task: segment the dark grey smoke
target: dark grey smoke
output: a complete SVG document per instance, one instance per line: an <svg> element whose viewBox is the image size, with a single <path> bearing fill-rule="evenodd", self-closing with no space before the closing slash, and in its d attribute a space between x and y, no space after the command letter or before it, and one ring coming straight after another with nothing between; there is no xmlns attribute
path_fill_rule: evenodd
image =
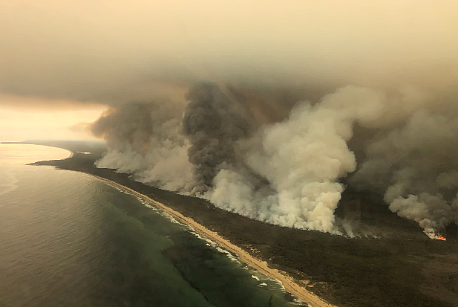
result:
<svg viewBox="0 0 458 307"><path fill-rule="evenodd" d="M373 139L366 148L366 158L351 180L351 184L359 188L374 191L381 191L384 195L384 199L391 211L403 217L417 221L427 234L434 239L437 231L442 232L447 225L458 220L458 163L456 159L456 154L458 150L458 117L451 115L435 114L425 110L418 110L403 125Z"/></svg>
<svg viewBox="0 0 458 307"><path fill-rule="evenodd" d="M131 103L116 109L112 109L100 117L92 126L91 130L94 135L100 137L104 137L109 148L116 148L124 146L132 146L136 151L141 151L143 146L148 142L150 134L152 133L152 126L150 114L153 108L153 104L139 103Z"/></svg>
<svg viewBox="0 0 458 307"><path fill-rule="evenodd" d="M458 221L458 165L454 159L458 150L458 118L452 104L441 103L439 108L434 99L415 89L406 89L397 93L390 93L362 87L346 86L326 95L319 102L299 101L291 110L288 101L262 92L239 87L219 86L214 83L203 83L191 88L186 96L189 103L185 108L180 102L136 103L113 108L92 125L92 132L107 139L109 151L96 165L106 167L133 174L134 179L166 189L194 194L209 200L217 206L259 220L290 227L319 230L332 233L354 235L351 225L343 223L334 215L344 189L340 179L357 170L349 184L354 188L365 189L383 194L390 210L405 218L417 221L427 235L433 238L449 224ZM354 133L355 125L372 133ZM283 112L289 112L289 116L283 119ZM356 157L354 149L362 153Z"/></svg>
<svg viewBox="0 0 458 307"><path fill-rule="evenodd" d="M194 187L191 164L187 160L187 154L188 142L180 131L181 119L184 107L180 104L169 101L163 102L139 103L126 104L110 110L92 125L92 130L94 134L105 139L108 145L108 153L95 164L99 167L112 168L120 172L133 174L134 179L169 190L182 191L188 191Z"/></svg>
<svg viewBox="0 0 458 307"><path fill-rule="evenodd" d="M197 184L194 192L202 193L212 186L212 181L220 169L221 164L225 163L231 165L235 164L237 161L236 153L234 147L234 142L249 135L253 127L253 117L241 96L234 91L230 89L225 94L215 83L204 83L191 88L186 97L190 102L186 108L182 123L183 130L190 140L191 146L188 150L189 161L194 165L194 173Z"/></svg>

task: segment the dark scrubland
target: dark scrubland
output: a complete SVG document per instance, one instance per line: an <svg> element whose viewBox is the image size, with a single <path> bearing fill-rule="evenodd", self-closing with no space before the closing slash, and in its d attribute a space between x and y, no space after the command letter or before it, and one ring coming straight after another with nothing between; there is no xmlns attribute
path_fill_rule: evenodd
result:
<svg viewBox="0 0 458 307"><path fill-rule="evenodd" d="M257 258L265 261L272 267L285 271L299 283L325 300L338 306L354 307L358 306L385 307L458 307L458 242L456 225L446 228L447 241L431 240L423 234L421 228L415 223L401 218L390 212L379 196L347 189L336 212L337 217L351 219L356 231L368 235L352 238L319 232L294 229L267 224L219 209L206 200L163 190L131 180L128 174L117 173L113 170L95 168L94 163L103 151L100 147L91 154L81 154L75 152L74 156L65 160L37 162L33 165L50 165L62 169L78 171L103 177L133 189L154 199L187 216L242 248ZM91 151L84 147L78 151Z"/></svg>

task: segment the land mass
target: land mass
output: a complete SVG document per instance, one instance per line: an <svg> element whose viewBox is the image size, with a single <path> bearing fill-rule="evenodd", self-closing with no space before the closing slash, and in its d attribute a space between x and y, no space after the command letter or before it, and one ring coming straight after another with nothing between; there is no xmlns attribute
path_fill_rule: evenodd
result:
<svg viewBox="0 0 458 307"><path fill-rule="evenodd" d="M48 165L63 169L83 172L97 176L123 186L133 192L167 208L179 218L195 227L202 226L207 232L207 236L215 235L234 246L224 246L238 255L243 260L244 254L251 259L258 259L260 264L269 270L278 272L281 276L274 276L281 280L282 276L293 283L289 286L299 286L297 291L304 289L332 305L346 307L372 306L377 307L397 306L408 307L453 307L458 305L458 242L456 225L447 228L447 241L432 240L425 236L415 223L399 218L388 210L374 195L348 190L344 193L337 212L338 216L351 218L355 224L369 236L352 238L313 231L293 229L259 222L218 208L206 200L163 190L132 180L128 174L118 173L114 170L97 168L93 165L103 152L103 149L91 149L81 145L78 149L70 148L63 143L44 144L40 145L49 145L71 150L75 154L63 160L37 162L33 165ZM311 306L325 306L323 301L310 302ZM301 298L300 293L294 293Z"/></svg>

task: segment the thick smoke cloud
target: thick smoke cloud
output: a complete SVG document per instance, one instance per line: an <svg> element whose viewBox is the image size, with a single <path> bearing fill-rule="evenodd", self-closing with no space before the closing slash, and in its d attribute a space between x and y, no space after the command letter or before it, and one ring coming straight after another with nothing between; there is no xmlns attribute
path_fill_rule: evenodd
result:
<svg viewBox="0 0 458 307"><path fill-rule="evenodd" d="M134 173L135 179L161 187L206 198L219 207L253 218L279 225L304 229L311 229L340 234L354 235L350 224L335 218L335 212L345 188L342 180L349 174L354 173L348 184L355 188L380 194L391 211L418 223L432 239L437 232L442 232L447 225L458 220L458 164L454 159L458 144L455 137L458 132L458 116L447 114L454 108L448 99L438 109L434 97L414 88L386 92L362 87L346 86L326 95L319 102L298 101L286 117L279 121L264 121L264 116L253 115L252 110L259 110L259 97L253 100L243 89L221 88L212 82L193 86L185 97L189 102L185 109L179 104L131 104L112 110L93 125L93 132L105 136L111 150L97 166L115 168L122 172ZM356 143L364 152L358 161L351 145L355 126L370 131L368 138Z"/></svg>
<svg viewBox="0 0 458 307"><path fill-rule="evenodd" d="M352 84L381 89L391 89L414 84L424 88L436 89L456 84L458 44L456 36L458 5L456 1L390 1L374 0L363 4L360 0L338 1L301 1L275 2L234 0L231 4L206 0L195 2L180 0L171 2L159 1L138 1L134 4L125 0L82 0L71 3L55 0L0 0L0 25L5 31L0 32L0 93L23 97L39 97L50 100L49 105L63 104L65 99L78 103L102 103L118 106L129 101L145 101L164 98L181 99L191 85L204 81L240 85L252 88L291 92L308 90L329 93L341 86ZM38 101L21 101L14 104L39 105Z"/></svg>
<svg viewBox="0 0 458 307"><path fill-rule="evenodd" d="M194 186L191 165L187 160L188 142L180 132L180 120L182 109L180 105L169 102L153 103L132 103L110 110L92 125L92 130L95 135L105 138L109 151L102 159L97 162L98 167L117 169L119 172L132 173L135 179L155 185L165 189L177 191L188 190Z"/></svg>
<svg viewBox="0 0 458 307"><path fill-rule="evenodd" d="M209 188L213 186L213 180L222 164L229 165L233 165L237 163L237 159L234 147L234 143L238 140L248 136L252 128L253 119L243 100L235 92L224 94L216 84L206 83L193 87L188 93L186 98L190 101L186 108L182 122L183 130L185 134L190 139L191 146L188 150L189 161L194 165L194 173L197 184L194 192L199 193L205 192Z"/></svg>
<svg viewBox="0 0 458 307"><path fill-rule="evenodd" d="M352 180L356 186L372 190L378 190L384 194L384 199L389 206L390 210L403 217L417 221L427 234L433 237L436 230L443 231L445 226L458 220L458 202L456 198L458 183L457 171L458 167L457 155L458 147L458 118L456 114L450 115L433 114L426 110L418 110L401 127L396 128L372 141L367 148L367 157Z"/></svg>
<svg viewBox="0 0 458 307"><path fill-rule="evenodd" d="M92 127L93 134L99 137L105 137L108 147L116 147L120 150L124 150L127 148L131 148L137 151L142 151L149 138L152 133L153 125L150 115L153 109L153 104L132 103L128 106L114 110L110 110L95 122Z"/></svg>
<svg viewBox="0 0 458 307"><path fill-rule="evenodd" d="M9 31L0 32L0 85L1 105L47 108L76 109L100 104L110 108L92 127L94 134L107 140L109 152L97 165L133 174L135 179L167 189L199 195L228 210L280 225L321 230L336 233L342 232L341 224L334 214L346 186L379 194L393 212L418 222L430 236L456 220L457 167L455 160L456 119L458 115L458 42L456 38L458 3L454 1L308 1L275 2L234 0L231 5L213 1L142 1L133 3L123 0L83 0L70 4L55 0L1 0L0 25Z"/></svg>
<svg viewBox="0 0 458 307"><path fill-rule="evenodd" d="M270 190L258 190L249 182L253 181L231 171L221 171L215 179L215 189L209 196L210 200L227 208L231 208L240 213L249 212L251 216L276 224L299 228L314 229L336 233L334 212L344 188L338 180L356 169L355 156L346 143L352 136L352 127L355 122L363 123L377 119L383 107L384 97L376 92L362 88L346 87L324 97L320 103L313 105L308 102L300 102L293 108L289 117L283 121L263 128L256 135L244 158L250 169L270 183Z"/></svg>

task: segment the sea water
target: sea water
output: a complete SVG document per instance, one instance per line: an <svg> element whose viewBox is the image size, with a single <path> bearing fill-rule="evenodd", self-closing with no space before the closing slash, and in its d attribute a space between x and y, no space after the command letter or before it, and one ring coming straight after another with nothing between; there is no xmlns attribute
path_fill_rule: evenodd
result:
<svg viewBox="0 0 458 307"><path fill-rule="evenodd" d="M303 305L285 292L281 284L251 269L215 244L197 235L187 226L177 222L159 210L87 174L56 169L46 166L30 166L24 165L38 160L61 159L67 157L69 153L60 149L31 145L1 144L0 149L0 306L206 306L286 306Z"/></svg>

